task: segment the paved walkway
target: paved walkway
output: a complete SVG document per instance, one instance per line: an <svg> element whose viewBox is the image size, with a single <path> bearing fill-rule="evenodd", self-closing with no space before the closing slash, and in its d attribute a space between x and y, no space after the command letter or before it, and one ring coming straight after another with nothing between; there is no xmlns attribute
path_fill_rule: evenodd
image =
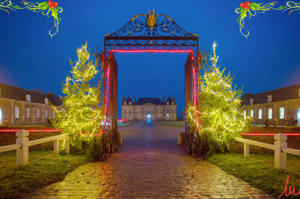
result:
<svg viewBox="0 0 300 199"><path fill-rule="evenodd" d="M141 122L134 125L119 129L125 138L123 146L105 162L89 163L80 167L69 174L62 182L56 183L39 190L33 194L28 198L70 198L74 199L81 198L126 198L130 199L139 198L227 198L238 198L242 199L251 198L273 198L258 189L252 187L238 178L228 174L216 166L202 160L198 161L186 154L181 148L176 145L178 132L183 132L183 128L168 127L158 122Z"/></svg>

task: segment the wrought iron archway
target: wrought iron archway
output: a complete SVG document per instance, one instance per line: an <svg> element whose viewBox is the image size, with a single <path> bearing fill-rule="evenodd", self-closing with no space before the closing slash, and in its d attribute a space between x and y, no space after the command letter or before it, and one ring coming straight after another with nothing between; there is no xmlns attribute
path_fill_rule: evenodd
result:
<svg viewBox="0 0 300 199"><path fill-rule="evenodd" d="M135 16L126 24L118 30L110 34L106 34L104 38L104 49L101 58L102 67L104 74L104 83L103 87L104 97L104 108L105 120L104 125L114 140L117 130L117 63L113 53L185 53L189 54L185 66L185 100L186 108L189 103L197 104L198 72L201 65L201 57L199 53L199 44L198 35L190 33L185 30L175 23L173 19L166 15L162 14L155 14L154 11L149 10L149 14L140 14Z"/></svg>

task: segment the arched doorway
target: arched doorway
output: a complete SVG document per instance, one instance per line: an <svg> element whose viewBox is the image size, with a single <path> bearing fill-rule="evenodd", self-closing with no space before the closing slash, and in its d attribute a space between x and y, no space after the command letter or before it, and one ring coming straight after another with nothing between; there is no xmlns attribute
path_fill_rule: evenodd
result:
<svg viewBox="0 0 300 199"><path fill-rule="evenodd" d="M152 119L152 115L149 113L148 112L146 119L148 120L146 121L151 121Z"/></svg>
<svg viewBox="0 0 300 199"><path fill-rule="evenodd" d="M166 113L166 120L170 120L170 114L169 113L170 112Z"/></svg>

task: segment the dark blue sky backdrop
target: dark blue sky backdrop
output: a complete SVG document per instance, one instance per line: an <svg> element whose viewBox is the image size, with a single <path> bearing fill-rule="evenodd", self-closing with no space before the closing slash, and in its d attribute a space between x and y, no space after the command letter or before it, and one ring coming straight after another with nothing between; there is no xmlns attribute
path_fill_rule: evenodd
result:
<svg viewBox="0 0 300 199"><path fill-rule="evenodd" d="M235 84L244 87L244 92L250 92L255 93L286 86L300 82L300 15L296 13L290 16L286 13L282 13L274 11L254 17L250 20L246 20L246 26L251 32L250 38L246 39L241 36L237 22L237 16L234 11L242 1L238 0L175 0L171 1L153 0L149 1L135 0L116 0L112 1L92 0L79 1L75 0L69 1L57 1L64 7L60 31L52 40L47 33L53 22L45 16L27 11L12 12L8 16L5 12L0 12L0 82L9 84L28 89L37 89L61 95L62 83L70 70L68 59L74 60L76 56L75 49L87 41L90 50L103 46L104 34L113 32L120 28L136 14L148 13L148 9L155 9L157 13L162 13L168 15L176 21L178 25L190 32L198 34L200 47L210 50L214 39L218 44L217 52L220 57L220 64L235 76ZM140 97L165 96L176 96L180 112L184 106L184 64L186 60L186 55L160 54L141 54L137 55L116 55L119 68L119 104L123 95Z"/></svg>

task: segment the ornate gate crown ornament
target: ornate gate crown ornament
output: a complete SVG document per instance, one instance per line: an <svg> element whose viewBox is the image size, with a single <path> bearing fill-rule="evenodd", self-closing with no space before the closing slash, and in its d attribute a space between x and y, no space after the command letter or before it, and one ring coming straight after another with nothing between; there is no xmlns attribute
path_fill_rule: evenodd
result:
<svg viewBox="0 0 300 199"><path fill-rule="evenodd" d="M154 9L151 11L149 8L148 14L139 14L135 16L122 27L118 30L110 34L105 34L105 51L108 52L111 50L127 49L128 50L143 49L147 49L184 50L193 50L194 52L198 52L198 35L188 32L178 25L176 23L173 19L166 15L162 14L156 14Z"/></svg>
<svg viewBox="0 0 300 199"><path fill-rule="evenodd" d="M149 8L149 14L147 16L147 23L151 30L152 30L154 25L155 25L157 16L154 14L155 10L153 9L152 13Z"/></svg>

